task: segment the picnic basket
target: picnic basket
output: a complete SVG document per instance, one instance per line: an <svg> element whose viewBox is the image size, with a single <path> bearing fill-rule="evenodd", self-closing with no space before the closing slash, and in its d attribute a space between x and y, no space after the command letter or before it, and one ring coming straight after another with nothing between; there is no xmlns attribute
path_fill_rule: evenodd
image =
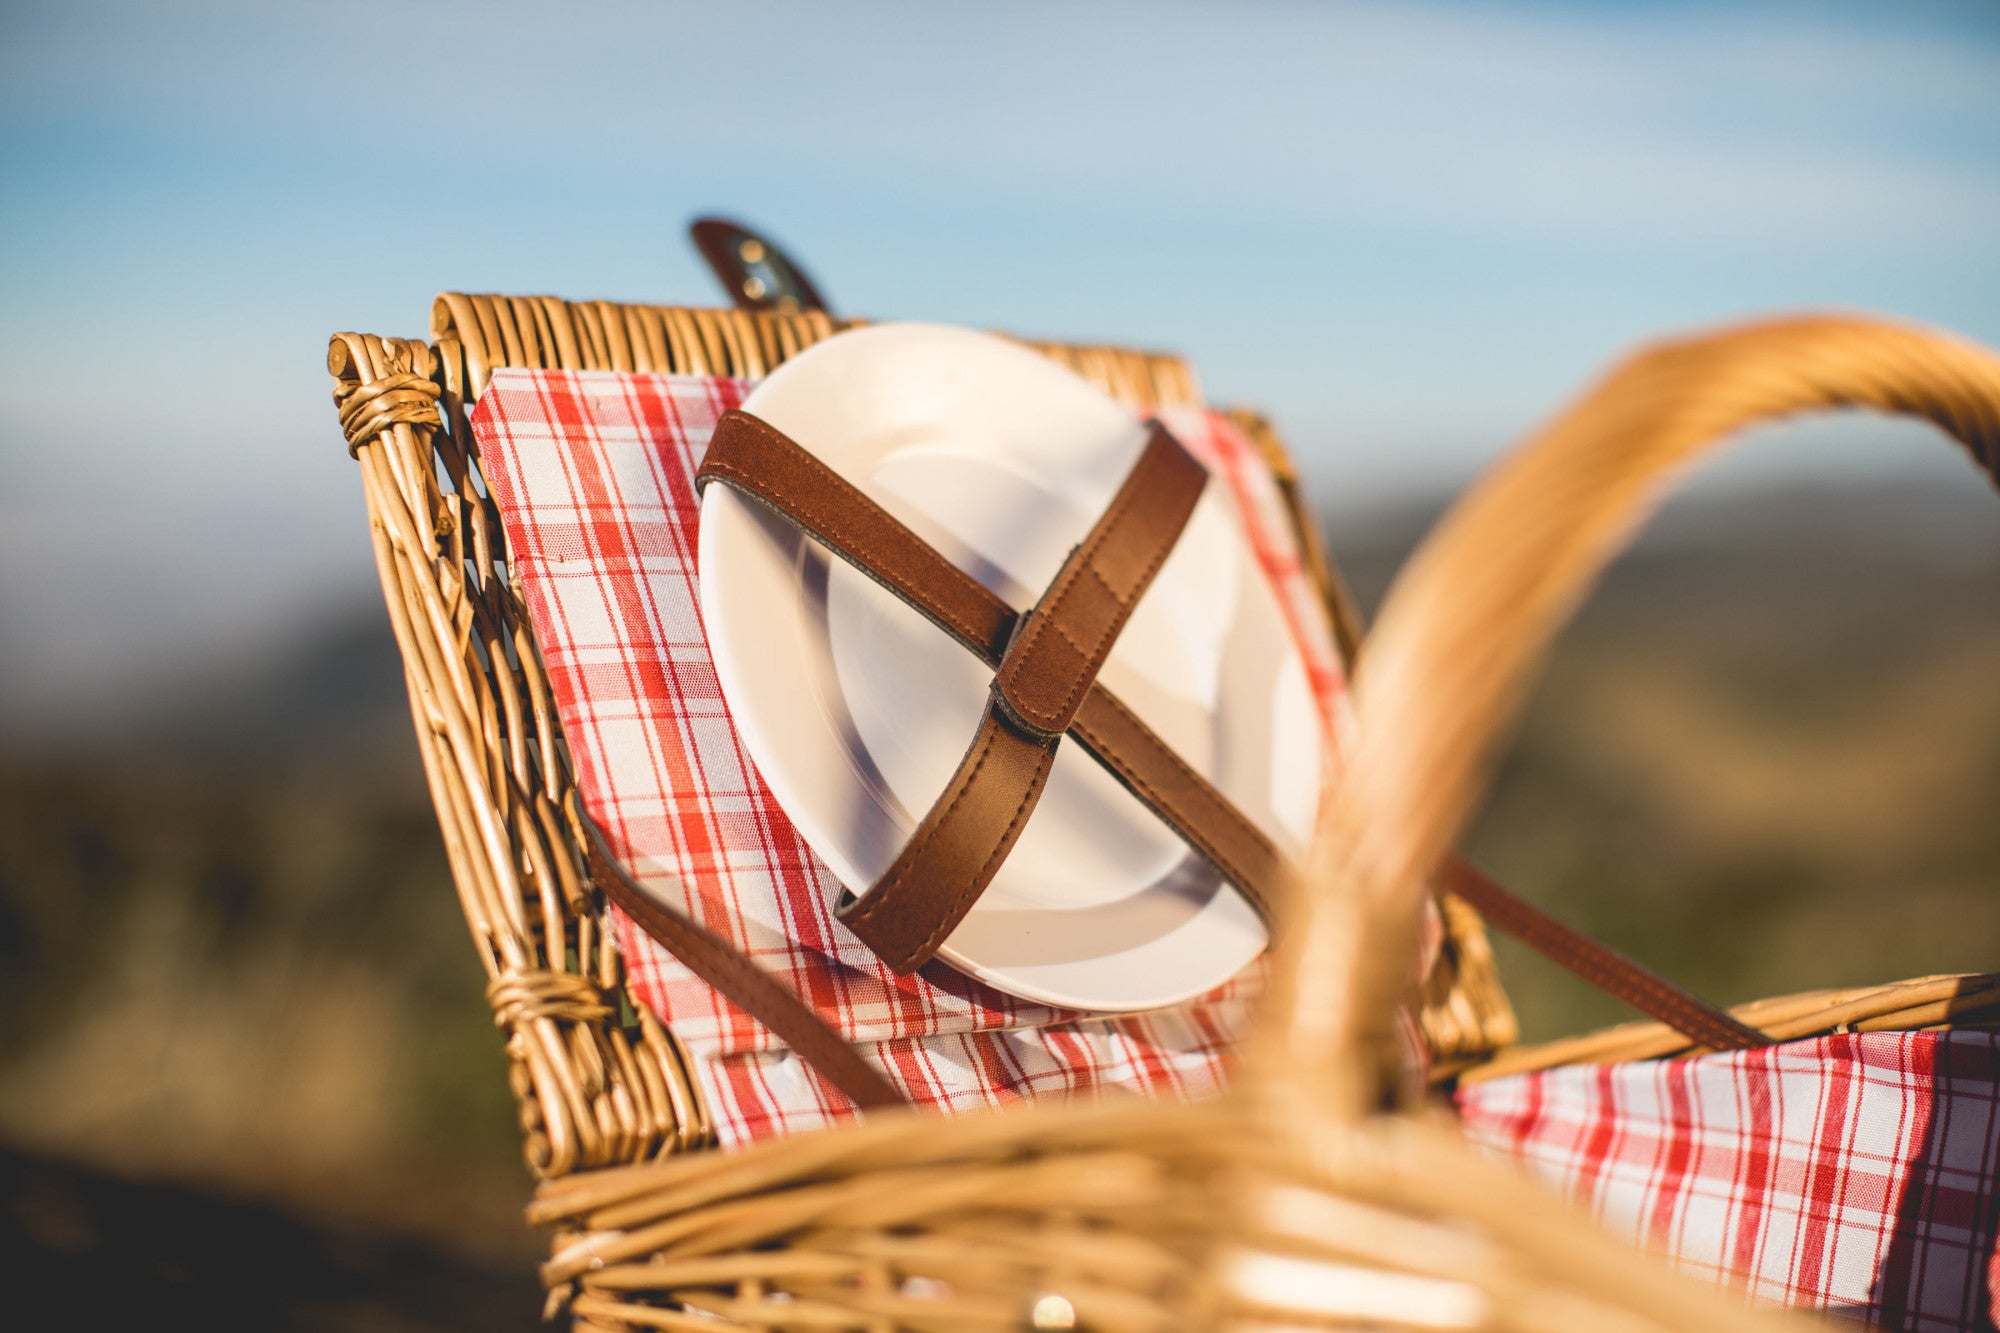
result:
<svg viewBox="0 0 2000 1333"><path fill-rule="evenodd" d="M497 365L758 375L844 325L817 311L710 310L445 294L434 307L431 343L343 333L329 349L343 427L361 469L386 599L404 658L424 765L519 1097L529 1165L542 1180L530 1219L555 1231L544 1282L581 1328L639 1328L1764 1327L1766 1317L1675 1277L1463 1145L1443 1118L1416 1106L1397 1013L1409 994L1425 887L1463 821L1497 732L1539 646L1626 523L1615 507L1674 456L1749 421L1813 407L1864 404L1929 417L1989 460L2000 433L2000 369L1982 355L1921 334L1858 324L1783 330L1667 373L1675 348L1643 358L1516 461L1428 546L1371 642L1348 773L1295 902L1256 1036L1231 1093L1204 1104L1039 1105L948 1120L885 1112L840 1129L716 1153L685 1052L626 990L585 852L548 687L465 423L469 406ZM1447 900L1445 945L1420 987L1419 1024L1439 1069L1483 1062L1512 1035L1475 913ZM1193 379L1175 359L1104 348L1042 345L1041 349L1131 403L1186 401ZM1471 577L1502 509L1535 509L1553 495L1572 524L1539 548ZM1603 448L1606 411L1612 426L1658 437L1654 451ZM1676 408L1637 426L1614 409L1630 395ZM1247 413L1241 422L1290 478L1269 428Z"/></svg>
<svg viewBox="0 0 2000 1333"><path fill-rule="evenodd" d="M675 1038L623 989L621 966L584 867L582 834L566 816L575 788L545 671L509 568L502 526L487 493L466 415L496 368L525 367L761 376L798 351L861 321L834 319L823 312L685 308L444 293L433 304L431 342L338 334L328 352L344 429L362 472L379 572L403 656L425 767L467 921L489 978L489 998L507 1041L530 1167L539 1177L644 1160L710 1141L706 1115ZM1445 938L1425 982L1422 1028L1437 1060L1462 1065L1507 1045L1516 1031L1477 912L1455 899L1444 909ZM1127 403L1184 404L1198 398L1193 375L1178 358L1111 347L1030 344ZM1245 410L1231 415L1270 461L1288 500L1344 652L1358 636L1351 604L1322 552L1281 442L1264 418Z"/></svg>

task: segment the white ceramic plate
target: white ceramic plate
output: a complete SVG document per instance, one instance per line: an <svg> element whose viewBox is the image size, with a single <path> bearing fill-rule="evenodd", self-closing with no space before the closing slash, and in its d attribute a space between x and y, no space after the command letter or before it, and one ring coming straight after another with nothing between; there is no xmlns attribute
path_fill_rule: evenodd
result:
<svg viewBox="0 0 2000 1333"><path fill-rule="evenodd" d="M964 754L987 702L991 671L916 611L729 487L710 485L702 501L698 554L702 613L722 690L745 748L808 844L852 892L864 895L891 863ZM1043 357L995 337L947 327L885 324L839 335L786 362L752 392L743 407L792 437L1017 609L1029 608L1100 514L1142 448L1146 431L1127 408ZM1013 995L1058 1005L1110 1012L1152 1008L1194 997L1227 979L1262 951L1267 936L1247 901L1079 747L1066 741L1028 826L990 887L939 952L947 962ZM1303 848L1318 799L1321 735L1303 667L1272 590L1256 566L1223 483L1214 481L1120 638L1099 678L1293 856Z"/></svg>

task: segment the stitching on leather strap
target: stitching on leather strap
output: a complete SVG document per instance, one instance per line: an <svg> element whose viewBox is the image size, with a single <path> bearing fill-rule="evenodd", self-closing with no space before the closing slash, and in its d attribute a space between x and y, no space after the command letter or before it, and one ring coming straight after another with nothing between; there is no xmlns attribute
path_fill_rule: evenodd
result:
<svg viewBox="0 0 2000 1333"><path fill-rule="evenodd" d="M1093 529L1084 546L1074 554L1059 575L1054 601L1038 606L1021 641L1011 647L996 678L1012 709L1052 730L1060 730L1059 721L1094 678L1079 674L1061 708L1053 710L1034 710L1021 705L1008 681L1020 677L1046 629L1061 618L1062 610L1090 563L1121 526L1136 499L1137 489L1129 486L1121 489L1110 509ZM1120 623L1116 621L1101 634L1098 644L1086 652L1066 632L1063 636L1084 655L1086 662L1093 660Z"/></svg>
<svg viewBox="0 0 2000 1333"><path fill-rule="evenodd" d="M979 871L967 880L937 924L917 951L920 960L932 956L945 938L964 916L971 903L989 882L997 863L1006 853L1023 824L1037 804L1053 762L1055 746L1046 747L1010 821Z"/></svg>
<svg viewBox="0 0 2000 1333"><path fill-rule="evenodd" d="M818 542L843 556L849 564L902 596L903 589L883 581L876 572L883 553L850 537L835 539L827 528L806 519L797 494L765 478L754 478L730 461L703 464L702 473L715 480L720 480L800 528ZM979 631L940 601L927 597L920 600L904 598L934 620L946 621L949 628L968 641L980 639ZM940 563L963 576L955 567L941 561Z"/></svg>
<svg viewBox="0 0 2000 1333"><path fill-rule="evenodd" d="M1104 516L1058 576L1054 599L1045 609L1039 604L1021 642L1011 646L996 676L997 686L1011 711L1048 732L1066 730L1086 692L1090 689L1108 651L1174 546L1207 482L1207 475L1156 422L1141 457ZM1171 541L1156 548L1125 592L1113 588L1098 566L1099 555L1120 539L1142 494L1140 479L1148 469L1165 471L1179 462L1195 469L1200 479ZM1076 672L1062 703L1048 710L1024 706L1014 687L1026 671L1043 632L1051 628L1085 658L1086 670ZM1062 609L1084 578L1094 579L1118 607L1090 649L1079 644L1062 623Z"/></svg>
<svg viewBox="0 0 2000 1333"><path fill-rule="evenodd" d="M907 973L929 959L979 896L1035 806L1054 762L1055 743L1037 745L1014 735L989 712L948 787L949 803L931 812L891 868L865 897L849 901L836 914L896 972ZM945 830L962 801L971 793L997 746L1027 746L1039 752L1008 823L1000 831L984 860L940 908L938 918L924 940L911 947L898 946L893 937L893 913L908 907L898 896L933 841ZM891 914L889 938L876 929L886 909Z"/></svg>
<svg viewBox="0 0 2000 1333"><path fill-rule="evenodd" d="M871 921L879 914L888 893L900 887L917 860L938 835L975 784L991 753L997 736L993 729L982 726L969 772L965 772L962 780L955 781L952 799L936 819L926 821L928 826L906 848L887 876L880 880L868 896L860 900L848 915L849 924Z"/></svg>
<svg viewBox="0 0 2000 1333"><path fill-rule="evenodd" d="M1223 873L1250 902L1267 927L1273 918L1273 907L1263 887L1264 874L1251 871L1201 829L1201 820L1191 818L1186 803L1172 798L1121 755L1106 745L1081 717L1071 728L1088 750L1123 784ZM1247 841L1263 852L1268 863L1275 868L1279 863L1277 851L1233 805L1224 800L1207 800L1208 787L1204 781L1196 788L1194 800L1215 817L1235 823ZM1199 778L1171 749L1157 745L1151 747L1163 762L1169 762L1189 777ZM1101 690L1097 693L1118 711L1132 717L1121 701Z"/></svg>

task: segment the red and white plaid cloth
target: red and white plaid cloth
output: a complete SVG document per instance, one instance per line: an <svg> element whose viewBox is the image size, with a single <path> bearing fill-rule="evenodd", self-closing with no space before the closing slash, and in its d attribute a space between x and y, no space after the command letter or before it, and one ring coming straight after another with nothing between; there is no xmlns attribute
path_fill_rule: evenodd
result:
<svg viewBox="0 0 2000 1333"><path fill-rule="evenodd" d="M865 1047L918 1106L953 1110L1048 1094L1094 1094L1118 1087L1149 1096L1196 1097L1217 1090L1242 1027L1259 969L1186 1006L1144 1014L1092 1019L1004 995L940 964L897 978L832 916L841 886L801 839L749 761L730 722L703 632L697 601L695 474L719 415L743 401L749 382L709 377L505 369L495 374L470 419L549 675L586 809L630 870L786 983L851 1040ZM723 1144L798 1131L852 1114L852 1107L755 1021L692 974L621 915L618 940L636 993L690 1048ZM1268 467L1228 419L1205 411L1161 409L1161 420L1229 489L1246 536L1286 608L1330 742L1345 683L1327 623Z"/></svg>
<svg viewBox="0 0 2000 1333"><path fill-rule="evenodd" d="M2000 1318L2000 1256L2000 1033L1964 1031L1841 1035L1683 1060L1562 1068L1472 1084L1457 1095L1467 1137L1498 1154L1514 1156L1618 1232L1666 1253L1685 1271L1765 1300L1834 1310L1895 1330L1992 1329Z"/></svg>

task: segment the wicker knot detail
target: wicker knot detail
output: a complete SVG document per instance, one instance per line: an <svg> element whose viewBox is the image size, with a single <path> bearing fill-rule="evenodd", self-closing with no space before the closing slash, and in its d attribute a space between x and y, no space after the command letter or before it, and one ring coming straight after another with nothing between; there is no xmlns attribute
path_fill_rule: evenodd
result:
<svg viewBox="0 0 2000 1333"><path fill-rule="evenodd" d="M593 1022L612 1016L615 1011L599 988L586 979L570 973L538 970L510 973L494 979L486 989L497 1027L513 1027L538 1017L570 1022Z"/></svg>
<svg viewBox="0 0 2000 1333"><path fill-rule="evenodd" d="M334 390L334 397L351 456L357 456L359 448L396 424L406 424L434 431L443 424L437 405L441 389L425 376L404 372L365 383L343 384Z"/></svg>

